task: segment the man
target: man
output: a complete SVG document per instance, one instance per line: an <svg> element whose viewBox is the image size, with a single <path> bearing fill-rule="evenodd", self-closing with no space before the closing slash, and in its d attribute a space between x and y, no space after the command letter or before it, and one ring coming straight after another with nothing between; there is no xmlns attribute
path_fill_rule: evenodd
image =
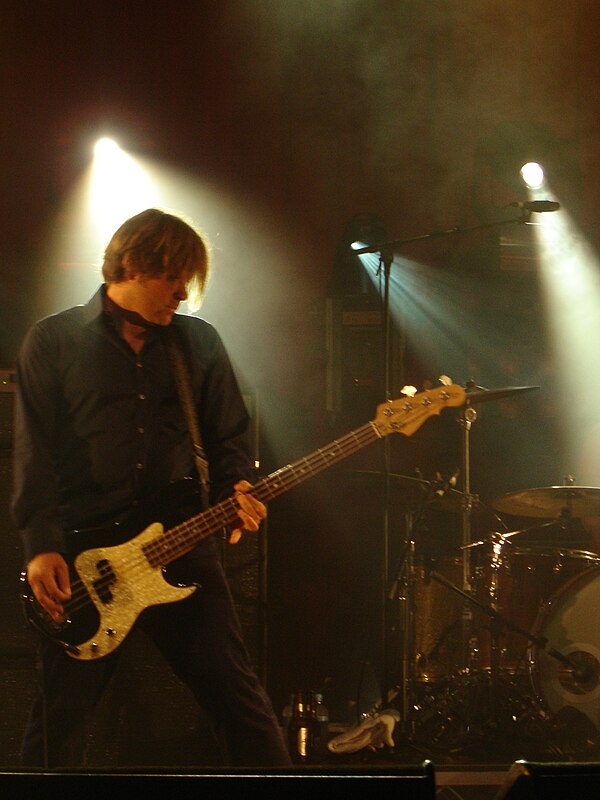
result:
<svg viewBox="0 0 600 800"><path fill-rule="evenodd" d="M210 254L204 238L183 218L150 208L126 221L114 234L105 251L102 269L104 282L89 302L38 321L26 335L17 363L13 514L23 541L28 586L43 615L58 627L57 637L39 637L40 692L35 701L24 738L22 756L24 766L80 766L84 757L85 730L126 642L102 657L79 660L76 648L61 646L61 624L66 631L76 590L68 565L87 544L87 533L103 547L133 538L156 519L157 502L169 488L193 485L194 493L176 494L180 520L190 503L200 512L198 460L177 386L170 348L175 340L187 364L194 408L208 467L210 506L232 497L239 521L230 526L230 542L238 541L243 530L257 531L267 508L251 494L247 412L227 354L216 330L201 318L175 314L182 300L198 305L208 283ZM201 586L181 600L150 605L136 618L211 717L224 748L223 763L234 766L283 766L291 762L270 702L251 665L222 566L217 536L209 536L164 566L169 583ZM109 579L99 603L110 604L118 594L122 576L108 563Z"/></svg>

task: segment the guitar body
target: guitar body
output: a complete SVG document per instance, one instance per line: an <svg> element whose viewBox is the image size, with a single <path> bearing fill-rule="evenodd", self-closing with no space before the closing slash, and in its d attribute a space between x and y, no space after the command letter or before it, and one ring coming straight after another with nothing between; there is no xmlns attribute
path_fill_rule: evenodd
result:
<svg viewBox="0 0 600 800"><path fill-rule="evenodd" d="M164 567L150 565L143 552L143 545L149 543L163 532L162 523L153 523L133 539L122 544L88 549L77 556L74 563L72 584L75 601L66 607L67 612L64 621L54 622L37 602L28 588L23 590L22 595L30 622L44 633L62 644L70 655L79 660L98 659L114 651L128 635L141 612L150 606L174 602L186 598L196 590L197 586L174 586L164 579ZM22 580L25 585L27 580L22 575Z"/></svg>
<svg viewBox="0 0 600 800"><path fill-rule="evenodd" d="M62 645L68 654L79 660L98 659L111 653L124 641L142 611L148 607L183 600L199 587L174 585L166 580L164 564L149 560L148 553L164 534L163 522L153 522L137 535L127 540L120 525L74 533L70 536L78 542L78 552L70 561L72 597L65 606L67 612L63 621L55 621L48 615L35 598L27 581L25 573L21 573L21 596L27 620L38 630L52 640ZM199 507L200 495L196 482L188 479L172 483L156 507L177 509L176 514L168 514L169 523L187 518ZM165 519L165 515L157 511L156 518Z"/></svg>

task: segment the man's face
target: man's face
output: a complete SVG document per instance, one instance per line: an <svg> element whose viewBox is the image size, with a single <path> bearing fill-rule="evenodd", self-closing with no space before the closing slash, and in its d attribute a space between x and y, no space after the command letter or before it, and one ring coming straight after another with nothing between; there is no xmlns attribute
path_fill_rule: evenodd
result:
<svg viewBox="0 0 600 800"><path fill-rule="evenodd" d="M151 323L165 326L169 324L180 303L187 299L186 281L184 277L163 273L157 276L147 276L136 274L127 281L127 289L126 296L128 309L135 312Z"/></svg>

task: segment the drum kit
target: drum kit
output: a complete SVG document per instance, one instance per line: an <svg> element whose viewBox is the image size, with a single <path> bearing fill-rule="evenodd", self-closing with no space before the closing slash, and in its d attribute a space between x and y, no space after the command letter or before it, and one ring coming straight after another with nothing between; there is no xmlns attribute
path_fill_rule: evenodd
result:
<svg viewBox="0 0 600 800"><path fill-rule="evenodd" d="M600 752L600 554L571 546L570 532L586 517L600 517L600 488L575 485L571 480L565 485L529 489L504 495L483 509L469 488L468 430L477 415L469 402L461 417L465 432L461 492L452 481L443 486L407 476L393 475L393 481L401 490L427 498L437 510L463 513L462 542L449 557L433 558L420 556L410 524L407 539L412 545L403 561L398 596L403 601L403 667L401 680L387 696L402 711L404 736L410 744L425 751L486 758L491 751L512 758L596 758ZM501 528L473 542L471 518L481 510L490 510ZM477 387L470 401L479 402L535 387L517 387L485 392ZM513 530L503 517L525 519L524 526Z"/></svg>

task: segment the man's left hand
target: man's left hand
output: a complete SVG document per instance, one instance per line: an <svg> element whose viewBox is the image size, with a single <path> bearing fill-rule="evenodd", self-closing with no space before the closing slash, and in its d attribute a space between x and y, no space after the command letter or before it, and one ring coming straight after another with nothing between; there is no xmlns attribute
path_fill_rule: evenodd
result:
<svg viewBox="0 0 600 800"><path fill-rule="evenodd" d="M235 494L234 495L238 503L238 515L242 524L231 531L229 541L232 544L236 544L240 540L244 530L255 532L258 531L262 520L266 518L267 514L267 510L265 505L251 494L252 485L247 480L242 480L234 485Z"/></svg>

